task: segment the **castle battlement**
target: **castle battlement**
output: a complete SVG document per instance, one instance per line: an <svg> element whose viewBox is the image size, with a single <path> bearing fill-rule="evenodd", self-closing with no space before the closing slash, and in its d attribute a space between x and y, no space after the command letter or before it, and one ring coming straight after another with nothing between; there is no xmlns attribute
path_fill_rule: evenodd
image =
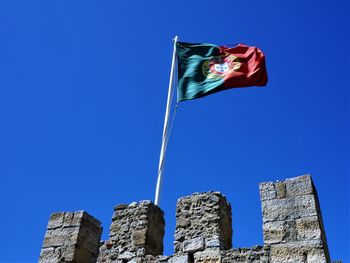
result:
<svg viewBox="0 0 350 263"><path fill-rule="evenodd" d="M110 230L109 239L105 241L100 241L102 230L100 222L85 212L61 212L52 214L49 220L48 226L39 260L40 263L56 263L60 262L79 263L141 263L145 262L166 263L303 263L329 263L330 259L316 190L310 176L306 175L283 181L260 183L260 197L262 205L264 243L250 248L232 248L232 221L231 206L224 195L218 192L195 193L189 196L179 198L176 207L176 228L174 236L174 254L170 256L163 256L163 240L165 223L163 211L150 201L144 201L118 205L114 209Z"/></svg>

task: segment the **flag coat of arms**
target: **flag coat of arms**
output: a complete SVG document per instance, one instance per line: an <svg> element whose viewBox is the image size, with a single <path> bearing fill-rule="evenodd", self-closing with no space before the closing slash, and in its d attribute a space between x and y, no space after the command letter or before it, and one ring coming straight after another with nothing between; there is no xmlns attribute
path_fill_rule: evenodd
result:
<svg viewBox="0 0 350 263"><path fill-rule="evenodd" d="M227 89L233 88L253 86L265 86L267 82L267 76L265 62L265 57L260 49L242 44L239 44L233 47L219 46L211 44L197 44L182 42L177 42L176 51L178 62L178 85L177 102L198 98Z"/></svg>

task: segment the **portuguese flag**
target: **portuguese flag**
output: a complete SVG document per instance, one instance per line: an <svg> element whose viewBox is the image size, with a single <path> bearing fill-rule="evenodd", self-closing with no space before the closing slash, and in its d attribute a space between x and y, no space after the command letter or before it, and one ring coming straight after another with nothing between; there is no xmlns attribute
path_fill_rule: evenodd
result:
<svg viewBox="0 0 350 263"><path fill-rule="evenodd" d="M181 42L177 42L176 52L178 60L178 85L177 102L199 98L213 93L232 88L254 86L265 86L267 82L267 75L265 63L265 56L258 48L239 44L234 47L218 46L211 44L197 44Z"/></svg>

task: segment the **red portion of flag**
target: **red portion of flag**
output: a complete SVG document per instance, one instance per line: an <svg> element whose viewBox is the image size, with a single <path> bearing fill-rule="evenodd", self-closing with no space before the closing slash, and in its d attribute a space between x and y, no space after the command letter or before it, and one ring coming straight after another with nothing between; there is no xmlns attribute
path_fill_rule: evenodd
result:
<svg viewBox="0 0 350 263"><path fill-rule="evenodd" d="M219 47L221 56L224 62L226 60L227 62L221 65L229 67L228 71L223 78L224 80L224 87L227 88L237 87L258 86L265 86L268 80L267 75L265 61L265 57L261 50L256 47L247 46L243 44L240 44L232 48L221 46Z"/></svg>

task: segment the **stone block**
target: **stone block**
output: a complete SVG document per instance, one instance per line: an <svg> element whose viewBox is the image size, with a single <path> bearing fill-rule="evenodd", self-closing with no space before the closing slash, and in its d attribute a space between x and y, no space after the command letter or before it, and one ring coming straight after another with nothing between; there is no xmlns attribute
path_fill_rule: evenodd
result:
<svg viewBox="0 0 350 263"><path fill-rule="evenodd" d="M133 244L136 246L142 246L146 244L146 241L147 229L143 229L141 230L135 231L132 236Z"/></svg>
<svg viewBox="0 0 350 263"><path fill-rule="evenodd" d="M221 263L221 253L219 249L206 249L205 251L199 252L194 253L194 263Z"/></svg>
<svg viewBox="0 0 350 263"><path fill-rule="evenodd" d="M48 224L47 229L51 229L60 228L63 224L64 219L65 215L65 213L63 212L58 212L60 213L55 213L51 214Z"/></svg>
<svg viewBox="0 0 350 263"><path fill-rule="evenodd" d="M67 262L73 262L74 260L75 255L77 251L76 245L74 244L70 245L68 245L64 246L62 250L62 254L61 257Z"/></svg>
<svg viewBox="0 0 350 263"><path fill-rule="evenodd" d="M64 224L66 226L80 226L82 222L84 216L84 212L82 211L77 211L79 212L69 213L71 214L70 216L68 212L66 215L66 216Z"/></svg>
<svg viewBox="0 0 350 263"><path fill-rule="evenodd" d="M118 255L118 259L123 260L130 260L137 255L133 254L135 253L128 252L126 252Z"/></svg>
<svg viewBox="0 0 350 263"><path fill-rule="evenodd" d="M136 255L140 257L145 256L146 255L146 251L144 247L139 247L138 249L137 247Z"/></svg>
<svg viewBox="0 0 350 263"><path fill-rule="evenodd" d="M41 251L40 256L39 263L55 263L59 262L60 256L60 250L59 248L55 248L51 247L49 248L43 248Z"/></svg>
<svg viewBox="0 0 350 263"><path fill-rule="evenodd" d="M143 262L142 258L138 257L134 258L127 262L130 263L142 263Z"/></svg>
<svg viewBox="0 0 350 263"><path fill-rule="evenodd" d="M198 238L188 239L190 240L185 240L183 244L183 252L188 253L193 253L197 251L201 251L204 250L205 246L205 242L203 237L196 237Z"/></svg>
<svg viewBox="0 0 350 263"><path fill-rule="evenodd" d="M296 224L294 220L287 220L285 221L281 221L267 222L263 224L263 228L264 240L265 244L271 244L285 242L292 241L296 241L297 239L297 235Z"/></svg>
<svg viewBox="0 0 350 263"><path fill-rule="evenodd" d="M301 218L296 220L297 239L300 240L304 240L321 239L321 229L319 221L317 216L312 216L314 217Z"/></svg>
<svg viewBox="0 0 350 263"><path fill-rule="evenodd" d="M221 248L223 247L220 240L218 236L214 237L208 238L205 240L205 247L208 248Z"/></svg>
<svg viewBox="0 0 350 263"><path fill-rule="evenodd" d="M285 198L286 196L286 186L285 182L276 182L275 185L276 192L276 196L278 199Z"/></svg>
<svg viewBox="0 0 350 263"><path fill-rule="evenodd" d="M291 219L296 219L304 217L317 216L316 204L315 199L313 195L304 195L302 196L295 196L287 198L281 199L275 199L262 201L263 220L264 222L275 221L279 221Z"/></svg>
<svg viewBox="0 0 350 263"><path fill-rule="evenodd" d="M79 227L74 227L72 228L65 228L49 230L46 232L43 245L43 248L53 247L57 247L65 245L69 245L77 243L79 231Z"/></svg>
<svg viewBox="0 0 350 263"><path fill-rule="evenodd" d="M269 250L267 250L260 246L255 246L251 248L230 249L221 254L222 259L222 263L269 263Z"/></svg>
<svg viewBox="0 0 350 263"><path fill-rule="evenodd" d="M289 179L288 178L285 182L286 186L286 191L287 197L293 196L306 195L310 195L314 193L312 180L310 175L305 175L297 177Z"/></svg>
<svg viewBox="0 0 350 263"><path fill-rule="evenodd" d="M190 226L191 225L191 221L187 218L183 217L184 218L179 218L179 220L177 220L176 224L176 228L186 228Z"/></svg>
<svg viewBox="0 0 350 263"><path fill-rule="evenodd" d="M274 183L270 182L265 182L267 183L261 183L259 184L260 194L260 198L262 201L267 200L275 199L277 195L275 189Z"/></svg>
<svg viewBox="0 0 350 263"><path fill-rule="evenodd" d="M168 263L192 263L189 258L189 255L185 254L187 255L182 255L174 256L169 259Z"/></svg>
<svg viewBox="0 0 350 263"><path fill-rule="evenodd" d="M294 263L327 263L331 262L327 260L322 242L318 241L304 241L302 242L295 242L284 244L280 244L272 245L270 249L270 263L279 263L283 262Z"/></svg>

